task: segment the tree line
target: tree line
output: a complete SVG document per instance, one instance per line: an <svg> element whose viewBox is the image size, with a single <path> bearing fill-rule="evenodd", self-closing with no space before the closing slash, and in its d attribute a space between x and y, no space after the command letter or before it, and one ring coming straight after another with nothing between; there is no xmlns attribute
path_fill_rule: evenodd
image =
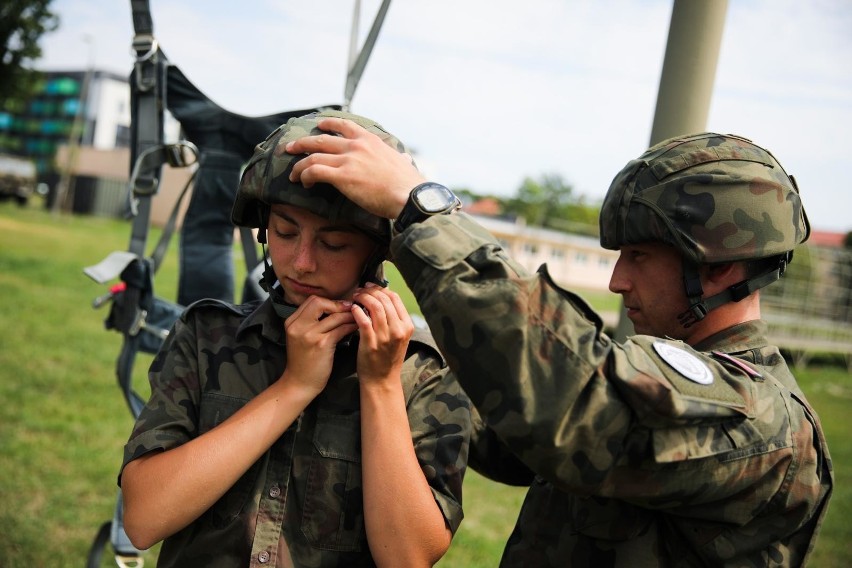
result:
<svg viewBox="0 0 852 568"><path fill-rule="evenodd" d="M498 196L480 193L467 188L453 188L466 206L487 199L493 200L498 204L499 216L512 219L523 219L528 225L543 227L565 232L595 237L599 236L598 219L601 204L592 202L583 195L577 193L572 185L568 183L558 174L549 173L536 178L526 177L517 189L514 196Z"/></svg>

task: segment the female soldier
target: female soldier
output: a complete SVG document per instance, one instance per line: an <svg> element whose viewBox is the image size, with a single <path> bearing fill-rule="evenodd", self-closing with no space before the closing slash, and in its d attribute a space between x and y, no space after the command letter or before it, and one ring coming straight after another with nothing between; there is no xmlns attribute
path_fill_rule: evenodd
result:
<svg viewBox="0 0 852 568"><path fill-rule="evenodd" d="M268 245L270 262L262 281L270 297L262 302L235 306L212 300L199 301L186 309L150 368L151 396L127 443L120 480L125 508L125 530L136 547L145 549L164 539L158 566L431 566L444 554L462 518L461 487L466 464L471 423L469 401L446 368L429 335L416 329L398 295L383 286L382 265L391 235L389 221L365 212L331 186L306 188L287 179L296 157L283 151L288 142L317 132L315 123L324 116L346 117L360 124L403 153L404 145L374 122L348 113L324 112L290 120L258 145L242 176L231 218L238 225L260 228L257 240Z"/></svg>

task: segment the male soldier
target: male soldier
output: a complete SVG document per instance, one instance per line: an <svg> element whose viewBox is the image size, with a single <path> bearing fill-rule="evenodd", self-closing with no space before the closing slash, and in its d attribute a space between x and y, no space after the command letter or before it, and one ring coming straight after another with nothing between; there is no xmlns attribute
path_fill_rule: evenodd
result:
<svg viewBox="0 0 852 568"><path fill-rule="evenodd" d="M557 286L544 267L531 276L507 256L495 239L458 208L450 190L426 180L400 156L393 156L361 128L344 121L326 120L319 127L339 135L306 137L288 146L287 152L311 154L295 166L290 178L307 186L326 181L375 214L397 219L391 256L413 291L447 360L490 429L536 475L502 559L502 566L578 566L611 567L664 566L799 566L805 563L825 513L833 482L832 466L820 423L760 320L759 289L779 278L791 259L793 248L807 238L810 230L795 182L768 151L741 137L709 133L673 138L651 148L617 174L604 200L600 221L602 246L621 251L609 287L621 296L637 333L619 345L602 332L602 321L579 296Z"/></svg>
<svg viewBox="0 0 852 568"><path fill-rule="evenodd" d="M139 549L164 539L157 565L186 567L291 566L432 566L445 552L462 518L461 495L471 424L469 400L449 372L427 333L417 332L398 294L376 284L364 290L365 281L383 282L382 267L391 234L390 222L361 209L330 186L307 189L287 179L295 157L283 151L287 142L313 133L321 116L345 117L358 123L394 152L405 151L402 143L370 119L331 111L292 119L259 144L243 173L232 214L235 224L259 229L259 240L268 245L270 263L263 278L270 295L266 301L236 306L205 299L187 308L150 368L151 398L139 417L127 445L121 477L127 534Z"/></svg>

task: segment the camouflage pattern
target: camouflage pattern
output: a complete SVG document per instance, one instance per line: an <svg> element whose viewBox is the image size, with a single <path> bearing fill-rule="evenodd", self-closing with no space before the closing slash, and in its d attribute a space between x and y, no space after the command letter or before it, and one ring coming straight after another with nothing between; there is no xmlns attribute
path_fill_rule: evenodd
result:
<svg viewBox="0 0 852 568"><path fill-rule="evenodd" d="M392 258L410 286L449 365L490 430L535 476L501 563L502 567L591 566L597 568L653 566L734 566L739 567L800 566L808 556L825 513L833 482L831 461L818 418L795 381L777 348L768 344L762 322L743 323L710 338L694 349L680 342L636 335L623 344L614 343L603 331L602 319L578 296L555 285L544 267L532 276L508 257L494 238L464 214L434 217L412 226L391 242ZM712 380L702 385L675 358L661 356L662 347L675 351ZM502 462L484 474L500 479ZM473 438L471 454L480 456L479 439Z"/></svg>
<svg viewBox="0 0 852 568"><path fill-rule="evenodd" d="M791 251L809 236L810 228L794 179L787 174L771 153L742 137L709 133L673 138L652 147L636 160L632 160L614 179L605 198L600 215L600 240L604 248L618 250L621 245L655 241L665 242L675 247L695 263L714 263L763 258Z"/></svg>
<svg viewBox="0 0 852 568"><path fill-rule="evenodd" d="M351 120L380 137L385 143L403 153L408 153L401 141L370 119L342 111L323 111L291 119L271 133L265 140L256 146L254 154L247 164L243 172L232 212L232 221L236 226L265 227L262 207L274 204L287 204L301 207L333 222L344 221L353 223L385 243L390 240L391 228L390 221L371 214L346 198L330 184L316 184L309 189L288 179L294 164L303 157L289 154L285 151L286 144L303 137L324 133L316 125L324 117L337 117Z"/></svg>
<svg viewBox="0 0 852 568"><path fill-rule="evenodd" d="M188 527L163 541L157 565L186 567L291 566L305 567L374 566L365 534L361 482L361 447L358 379L356 373L357 340L346 347L338 347L330 383L267 453L210 509ZM150 367L151 398L139 417L125 449L124 464L152 450L175 448L220 424L278 378L286 365L285 333L269 302L236 306L205 299L187 309ZM447 369L429 335L416 332L403 366L402 379L415 452L448 525L454 532L462 521L461 494L468 450L471 421L469 400Z"/></svg>

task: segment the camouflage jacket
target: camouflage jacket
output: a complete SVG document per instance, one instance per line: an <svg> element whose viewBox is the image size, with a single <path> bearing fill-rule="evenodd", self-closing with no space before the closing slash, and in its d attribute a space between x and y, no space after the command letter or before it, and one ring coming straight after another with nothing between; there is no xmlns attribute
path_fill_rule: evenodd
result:
<svg viewBox="0 0 852 568"><path fill-rule="evenodd" d="M333 371L326 389L307 407L300 417L218 502L189 526L163 541L158 566L200 567L273 566L323 567L340 566L373 566L364 526L361 480L359 388L356 370L357 341L345 347L338 346ZM152 450L174 448L220 424L279 377L286 363L284 327L269 303L234 306L211 300L195 303L185 311L150 367L151 398L139 417L124 451L124 464ZM445 365L428 334L415 333L401 373L415 453L449 527L455 532L462 520L461 487L467 459L471 422L469 401Z"/></svg>
<svg viewBox="0 0 852 568"><path fill-rule="evenodd" d="M737 325L693 348L679 342L638 335L616 345L602 330L602 321L580 297L556 286L544 267L532 276L507 257L493 237L464 214L434 217L408 229L392 241L392 258L411 287L450 366L489 427L535 476L503 556L502 566L665 567L722 566L754 567L802 565L811 549L826 510L833 483L832 466L820 424L777 349L767 344L761 321ZM502 472L479 461L470 463L498 481ZM482 454L474 440L471 454Z"/></svg>

